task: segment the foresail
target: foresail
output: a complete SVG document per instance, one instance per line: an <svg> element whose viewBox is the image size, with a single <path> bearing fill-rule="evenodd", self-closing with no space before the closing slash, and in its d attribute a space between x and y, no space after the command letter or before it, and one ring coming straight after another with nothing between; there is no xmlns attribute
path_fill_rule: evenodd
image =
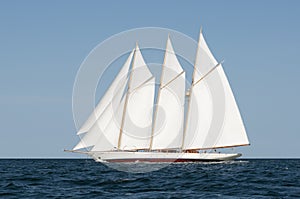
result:
<svg viewBox="0 0 300 199"><path fill-rule="evenodd" d="M194 82L198 82L192 86L192 93L190 101L190 106L191 106L188 117L185 137L185 141L183 145L183 149L205 149L232 146L245 145L249 144L248 138L235 100L231 89L221 64L206 77L199 82L200 79L218 64L209 49L201 32L199 40L198 51L196 56Z"/></svg>
<svg viewBox="0 0 300 199"><path fill-rule="evenodd" d="M118 88L126 83L128 73L131 63L133 55L134 49L130 54L127 60L114 80L111 85L108 89L105 94L92 113L83 125L79 130L77 134L77 135L88 132L93 125L94 125L96 121L99 117L104 111L110 103Z"/></svg>
<svg viewBox="0 0 300 199"><path fill-rule="evenodd" d="M151 130L153 108L155 87L155 80L152 74L148 68L144 60L138 45L137 45L132 65L131 78L128 87L128 100L127 105L125 110L124 121L124 125L120 134L120 144L119 142L120 149L128 150L133 149L147 148L149 145Z"/></svg>
<svg viewBox="0 0 300 199"><path fill-rule="evenodd" d="M153 108L155 88L155 81L154 77L142 85L138 88L130 92L128 102L125 120L120 149L125 150L144 149L149 147L150 136L151 132L152 120Z"/></svg>
<svg viewBox="0 0 300 199"><path fill-rule="evenodd" d="M168 38L165 55L164 63L162 68L161 83L157 101L157 107L155 117L155 122L153 126L153 135L151 149L156 150L154 149L181 148L182 137L183 131L184 107L185 89L185 73L182 68L177 58L172 46L170 38Z"/></svg>

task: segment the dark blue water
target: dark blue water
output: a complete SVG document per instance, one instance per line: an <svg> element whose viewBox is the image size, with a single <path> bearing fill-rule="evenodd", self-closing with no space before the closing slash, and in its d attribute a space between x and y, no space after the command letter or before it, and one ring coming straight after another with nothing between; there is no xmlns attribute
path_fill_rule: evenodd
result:
<svg viewBox="0 0 300 199"><path fill-rule="evenodd" d="M300 159L296 160L239 160L226 163L212 163L172 164L160 170L149 173L142 173L138 174L122 172L114 170L100 163L97 163L92 160L41 160L37 159L33 160L29 159L23 160L0 160L0 197L15 198L42 198L46 197L59 198L70 196L76 198L181 198L296 198L300 198Z"/></svg>

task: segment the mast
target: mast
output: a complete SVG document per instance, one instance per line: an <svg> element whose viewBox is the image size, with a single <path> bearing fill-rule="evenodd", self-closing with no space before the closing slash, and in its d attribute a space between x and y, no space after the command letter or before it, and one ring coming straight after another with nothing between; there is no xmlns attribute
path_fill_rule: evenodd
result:
<svg viewBox="0 0 300 199"><path fill-rule="evenodd" d="M199 46L200 48L200 42L202 31L202 27L200 27L200 31L199 35L197 48L196 53L196 57L194 63L194 68L192 78L192 80L189 93L188 102L188 106L185 120L185 124L183 133L183 137L182 141L181 150L183 149L185 138L186 133L187 129L190 109L191 99L194 83L195 79L194 81L196 70L196 64L198 56Z"/></svg>
<svg viewBox="0 0 300 199"><path fill-rule="evenodd" d="M118 141L118 145L117 149L120 150L121 143L123 130L125 121L125 116L128 102L130 86L131 86L132 76L132 72L134 69L134 64L136 56L136 52L138 44L136 41L136 47L134 51L132 66L130 71L128 85L125 101L122 115L122 119L120 129Z"/></svg>
<svg viewBox="0 0 300 199"><path fill-rule="evenodd" d="M154 132L156 123L156 119L158 110L158 106L161 92L162 88L162 80L164 73L165 64L166 60L166 52L164 55L164 59L162 67L162 70L160 78L159 88L157 98L155 110L153 121L151 135L150 139L150 143L149 150L151 150L152 149L153 141ZM164 49L167 49L168 39L170 38L170 34L168 34L168 38L166 44L166 48Z"/></svg>

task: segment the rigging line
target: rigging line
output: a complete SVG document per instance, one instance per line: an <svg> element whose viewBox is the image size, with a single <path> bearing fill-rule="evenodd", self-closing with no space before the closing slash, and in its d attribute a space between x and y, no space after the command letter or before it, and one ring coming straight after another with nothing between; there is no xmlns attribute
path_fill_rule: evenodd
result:
<svg viewBox="0 0 300 199"><path fill-rule="evenodd" d="M186 71L183 71L180 73L167 83L163 86L159 89L161 89L165 88L167 86L175 80L182 74Z"/></svg>
<svg viewBox="0 0 300 199"><path fill-rule="evenodd" d="M223 59L223 61L219 63L207 72L204 76L200 78L197 82L193 83L193 87L194 86L204 79L205 78L211 73L219 66L225 61Z"/></svg>

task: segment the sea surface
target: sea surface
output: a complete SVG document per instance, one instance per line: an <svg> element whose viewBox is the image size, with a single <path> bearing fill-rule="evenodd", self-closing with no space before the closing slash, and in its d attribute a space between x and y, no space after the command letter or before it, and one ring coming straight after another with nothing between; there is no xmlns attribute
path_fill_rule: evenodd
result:
<svg viewBox="0 0 300 199"><path fill-rule="evenodd" d="M145 173L135 173L121 172L101 163L97 163L90 159L0 159L0 198L62 198L66 197L81 198L300 198L300 159L261 159L239 160L221 163L176 163L164 166L163 168L156 171ZM136 166L134 163L126 166ZM154 167L155 165L148 164L147 166Z"/></svg>

